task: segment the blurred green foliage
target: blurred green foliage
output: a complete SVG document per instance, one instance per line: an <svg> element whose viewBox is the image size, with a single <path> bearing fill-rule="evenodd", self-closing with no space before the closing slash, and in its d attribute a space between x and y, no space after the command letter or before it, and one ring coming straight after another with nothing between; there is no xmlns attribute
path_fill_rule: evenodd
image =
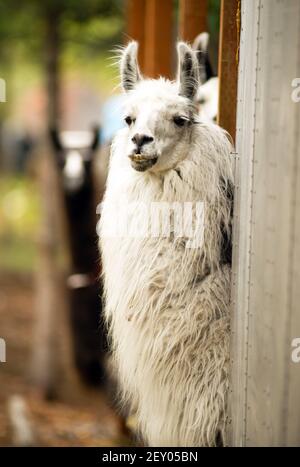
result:
<svg viewBox="0 0 300 467"><path fill-rule="evenodd" d="M209 0L208 3L208 17L209 29L210 33L214 36L218 36L219 34L220 18L220 8L221 0Z"/></svg>
<svg viewBox="0 0 300 467"><path fill-rule="evenodd" d="M41 1L37 0L0 0L0 40L2 44L9 43L14 40L21 39L26 42L26 48L29 55L33 50L42 49L41 44L44 33L45 20L50 17L55 17L59 22L59 27L62 39L67 39L69 29L65 27L67 21L69 25L76 24L86 24L90 21L96 18L122 18L124 4L123 0L84 0L84 2L77 0L45 0ZM115 39L121 32L121 27L117 32L112 30L111 36L111 40ZM99 39L98 46L106 46L102 41L101 31L98 36Z"/></svg>
<svg viewBox="0 0 300 467"><path fill-rule="evenodd" d="M122 42L122 32L124 28L124 0L118 0L57 0L0 0L0 76L6 80L8 97L6 106L0 106L0 119L9 114L19 91L28 88L28 81L38 81L43 82L43 76L46 57L45 45L47 24L52 17L56 21L60 39L60 60L62 72L81 70L82 74L91 77L104 75L104 81L111 82L113 71L108 68L105 60L113 46Z"/></svg>
<svg viewBox="0 0 300 467"><path fill-rule="evenodd" d="M12 175L0 176L0 270L6 270L31 271L34 265L36 256L36 235L40 214L40 207L36 189L32 181L24 177L20 177Z"/></svg>

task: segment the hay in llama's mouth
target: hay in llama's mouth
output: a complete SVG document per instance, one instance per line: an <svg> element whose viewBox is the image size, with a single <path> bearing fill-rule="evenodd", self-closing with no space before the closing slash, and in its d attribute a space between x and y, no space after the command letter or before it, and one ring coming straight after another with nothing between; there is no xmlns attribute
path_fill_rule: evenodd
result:
<svg viewBox="0 0 300 467"><path fill-rule="evenodd" d="M145 156L141 154L131 154L129 157L131 161L131 165L134 169L138 171L143 172L152 167L157 162L158 158L159 157L153 157Z"/></svg>

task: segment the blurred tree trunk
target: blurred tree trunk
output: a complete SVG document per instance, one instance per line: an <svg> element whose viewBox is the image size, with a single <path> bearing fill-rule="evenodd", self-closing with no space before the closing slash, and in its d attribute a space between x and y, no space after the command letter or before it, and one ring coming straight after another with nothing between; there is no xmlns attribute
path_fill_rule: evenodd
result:
<svg viewBox="0 0 300 467"><path fill-rule="evenodd" d="M45 11L46 14L44 19L45 21L45 68L47 84L48 106L48 116L47 114L48 121L47 123L49 128L56 125L60 118L60 69L59 64L61 48L61 38L59 25L60 23L61 12L60 8L55 5L51 8L51 3Z"/></svg>
<svg viewBox="0 0 300 467"><path fill-rule="evenodd" d="M57 396L61 370L61 360L59 344L59 315L63 312L63 293L60 280L61 271L58 265L58 198L55 167L51 158L51 150L48 139L49 129L58 125L60 110L60 73L59 64L61 45L59 27L61 11L56 4L52 5L47 2L43 10L43 18L45 27L44 46L45 54L44 59L46 88L48 105L45 126L45 133L42 138L39 156L39 168L38 173L42 215L38 242L39 256L36 281L36 311L37 315L33 359L33 376L35 382L47 398L52 398Z"/></svg>
<svg viewBox="0 0 300 467"><path fill-rule="evenodd" d="M57 242L56 201L53 169L47 149L41 148L38 172L38 184L41 207L41 214L40 229L38 237L38 250L39 252L36 273L36 315L35 338L33 349L33 375L34 381L47 399L54 399L57 395L60 370L59 366L58 331L59 327L58 324L57 315L60 311L61 307L58 285L57 248Z"/></svg>
<svg viewBox="0 0 300 467"><path fill-rule="evenodd" d="M82 396L83 388L74 369L71 351L71 339L69 322L68 318L69 306L66 283L66 274L61 262L63 238L62 231L62 206L53 151L49 141L49 129L55 127L60 128L61 74L59 63L61 53L62 43L59 25L62 11L58 5L46 4L44 14L45 33L44 44L45 55L44 59L45 73L45 79L48 102L46 125L46 130L39 149L38 180L42 214L38 242L39 256L36 275L36 324L33 357L33 380L46 399L53 399L58 398L70 401Z"/></svg>

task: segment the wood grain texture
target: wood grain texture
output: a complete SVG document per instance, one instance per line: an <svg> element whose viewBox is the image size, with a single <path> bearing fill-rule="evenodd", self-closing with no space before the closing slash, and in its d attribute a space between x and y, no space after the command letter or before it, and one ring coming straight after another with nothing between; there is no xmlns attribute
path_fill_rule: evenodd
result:
<svg viewBox="0 0 300 467"><path fill-rule="evenodd" d="M202 32L207 31L208 24L207 23L207 10L208 4L207 0L180 0L179 9L180 7L179 28L179 35L180 39L190 42L194 40L196 36Z"/></svg>
<svg viewBox="0 0 300 467"><path fill-rule="evenodd" d="M142 72L144 68L145 58L145 25L146 3L147 0L127 0L126 10L127 20L127 27L125 39L126 44L130 40L134 40L138 41L139 45L139 64Z"/></svg>
<svg viewBox="0 0 300 467"><path fill-rule="evenodd" d="M147 77L157 78L159 76L172 77L172 71L173 43L172 39L173 33L173 0L146 0L146 7L145 40L145 56L144 71Z"/></svg>
<svg viewBox="0 0 300 467"><path fill-rule="evenodd" d="M220 126L227 130L235 142L236 122L237 85L238 71L239 28L238 30L239 14L239 10L240 0L222 0L221 5L220 31L219 60L218 74L220 78L219 99L219 109L218 122Z"/></svg>

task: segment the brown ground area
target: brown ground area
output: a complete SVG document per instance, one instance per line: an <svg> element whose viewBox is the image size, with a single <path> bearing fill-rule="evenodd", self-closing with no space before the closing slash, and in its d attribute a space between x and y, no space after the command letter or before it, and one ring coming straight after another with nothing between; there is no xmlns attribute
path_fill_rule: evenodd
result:
<svg viewBox="0 0 300 467"><path fill-rule="evenodd" d="M128 445L130 441L123 433L120 420L111 407L105 395L97 391L79 391L77 397L69 400L67 396L55 401L46 401L41 392L33 384L30 380L30 364L32 360L32 341L34 325L34 291L32 279L28 277L20 277L1 274L0 279L0 337L5 339L7 347L7 363L0 363L0 446L9 446L13 445L12 430L8 409L9 398L14 395L20 395L26 401L35 437L34 445L45 446L123 446Z"/></svg>

